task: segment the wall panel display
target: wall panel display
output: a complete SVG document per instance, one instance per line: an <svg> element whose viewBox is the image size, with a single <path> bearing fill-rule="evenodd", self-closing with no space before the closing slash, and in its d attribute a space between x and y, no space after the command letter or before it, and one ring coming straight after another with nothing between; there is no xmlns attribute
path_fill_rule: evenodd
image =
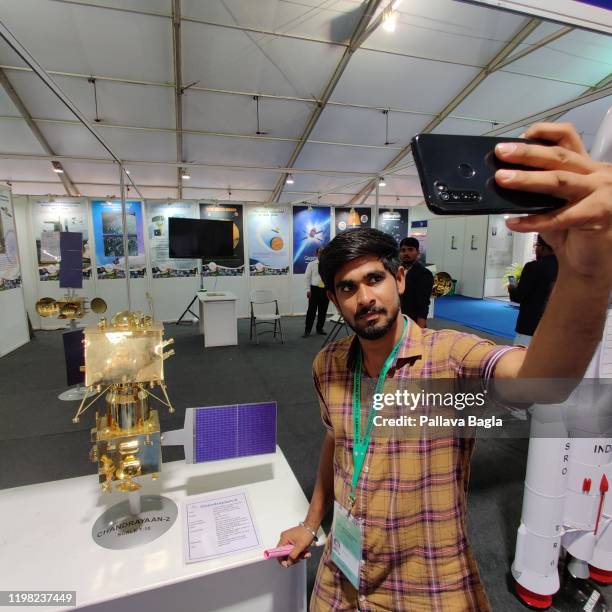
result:
<svg viewBox="0 0 612 612"><path fill-rule="evenodd" d="M290 209L279 207L257 207L249 210L247 223L248 233L250 276L287 275L289 270L290 253L289 246L291 218Z"/></svg>
<svg viewBox="0 0 612 612"><path fill-rule="evenodd" d="M371 227L371 208L359 208L337 207L334 209L335 215L335 230L337 234L350 229L369 227Z"/></svg>
<svg viewBox="0 0 612 612"><path fill-rule="evenodd" d="M146 216L152 277L157 278L192 277L197 275L197 260L187 259L169 259L169 250L168 218L172 217L185 218L193 218L193 205L189 203L147 203L146 208L147 212Z"/></svg>
<svg viewBox="0 0 612 612"><path fill-rule="evenodd" d="M408 210L403 209L401 210L381 210L379 214L379 223L378 225L380 230L393 236L398 244L404 238L408 236Z"/></svg>
<svg viewBox="0 0 612 612"><path fill-rule="evenodd" d="M204 220L223 220L233 223L233 255L230 257L223 257L212 259L208 258L202 259L202 276L242 276L244 273L244 253L243 208L242 204L220 203L210 204L204 203L200 203L200 218Z"/></svg>
<svg viewBox="0 0 612 612"><path fill-rule="evenodd" d="M316 250L329 242L330 238L331 209L327 207L317 207L295 206L293 210L293 274L304 274L308 263L316 259Z"/></svg>
<svg viewBox="0 0 612 612"><path fill-rule="evenodd" d="M59 281L61 260L59 249L59 232L77 232L83 235L83 255L82 276L85 280L91 278L92 269L90 244L87 217L87 204L85 199L71 200L65 200L31 199L32 226L36 247L38 266L38 273L40 281Z"/></svg>
<svg viewBox="0 0 612 612"><path fill-rule="evenodd" d="M21 287L21 275L18 254L18 248L15 227L15 220L8 189L0 188L0 291L9 290Z"/></svg>
<svg viewBox="0 0 612 612"><path fill-rule="evenodd" d="M98 201L94 200L91 204L92 210L97 275L98 279L120 279L125 278L125 268L121 201ZM138 201L126 201L126 219L128 239L128 252L131 278L143 278L146 274L146 266L142 212L142 203Z"/></svg>
<svg viewBox="0 0 612 612"><path fill-rule="evenodd" d="M507 228L505 220L503 215L491 215L489 218L489 234L487 243L486 264L486 278L501 277L505 274L506 268L512 264L513 246L513 232Z"/></svg>

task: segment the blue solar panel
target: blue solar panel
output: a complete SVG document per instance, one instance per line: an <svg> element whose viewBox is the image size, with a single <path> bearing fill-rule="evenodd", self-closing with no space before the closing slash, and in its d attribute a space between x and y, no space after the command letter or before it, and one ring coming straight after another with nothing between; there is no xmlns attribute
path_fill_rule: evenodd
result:
<svg viewBox="0 0 612 612"><path fill-rule="evenodd" d="M67 382L68 386L84 383L85 375L79 368L85 364L84 349L84 337L83 330L75 330L62 333L66 365Z"/></svg>
<svg viewBox="0 0 612 612"><path fill-rule="evenodd" d="M194 431L194 462L200 462L270 453L274 453L276 449L276 402L219 406L203 408L195 408Z"/></svg>
<svg viewBox="0 0 612 612"><path fill-rule="evenodd" d="M60 232L60 253L61 257L59 281L60 288L82 288L82 266L83 262L82 251L82 233L78 232Z"/></svg>

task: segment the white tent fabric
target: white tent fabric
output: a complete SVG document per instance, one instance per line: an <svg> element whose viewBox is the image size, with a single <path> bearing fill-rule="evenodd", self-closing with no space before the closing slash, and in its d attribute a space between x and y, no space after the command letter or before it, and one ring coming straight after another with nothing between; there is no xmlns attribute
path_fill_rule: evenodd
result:
<svg viewBox="0 0 612 612"><path fill-rule="evenodd" d="M41 65L121 159L143 198L177 198L181 181L183 198L228 199L271 202L276 182L292 169L295 183L283 185L278 201L346 204L378 175L397 155L530 21L523 16L450 0L406 0L398 5L398 24L393 34L378 26L354 52L291 169L286 166L343 55L367 3L354 0L38 0L2 0L0 20ZM605 87L606 97L575 108L557 119L574 121L588 146L607 108L611 105L612 37L574 29L540 47L540 42L563 26L541 21L509 56L530 48L532 52L490 73L433 131L441 133L483 134L578 98L595 87ZM53 152L46 153L6 91L0 87L0 180L10 181L14 193L66 195L66 189L51 166L51 158L59 161L81 195L108 197L119 193L119 173L109 154L3 40L0 44L0 66ZM381 205L406 206L419 203L423 197L409 154L400 161L401 170L385 175L386 186L379 191ZM180 10L182 150L178 155L172 12ZM177 166L188 167L191 179L179 181ZM390 4L382 0L371 22ZM259 103L259 135L257 131L256 95ZM514 127L507 135L519 134L522 129ZM373 193L365 201L373 205Z"/></svg>

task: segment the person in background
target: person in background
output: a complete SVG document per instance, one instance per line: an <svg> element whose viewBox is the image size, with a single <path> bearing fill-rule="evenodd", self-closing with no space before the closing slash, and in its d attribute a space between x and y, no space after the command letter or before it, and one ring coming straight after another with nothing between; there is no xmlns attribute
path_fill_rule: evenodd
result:
<svg viewBox="0 0 612 612"><path fill-rule="evenodd" d="M329 300L318 270L320 247L316 251L317 258L308 264L305 273L305 279L307 291L307 297L309 301L305 324L305 331L302 337L305 338L309 336L316 316L317 320L316 330L319 335L325 335L326 333L323 328L328 308Z"/></svg>
<svg viewBox="0 0 612 612"><path fill-rule="evenodd" d="M539 234L535 250L536 260L525 264L518 284L509 283L508 288L510 299L520 305L519 315L517 320L514 344L529 345L542 316L547 302L557 277L558 264L557 259L552 249Z"/></svg>
<svg viewBox="0 0 612 612"><path fill-rule="evenodd" d="M400 255L401 265L406 269L405 282L405 290L401 297L401 311L418 324L421 328L425 328L427 319L434 280L433 274L419 262L419 241L413 237L406 237L400 243Z"/></svg>

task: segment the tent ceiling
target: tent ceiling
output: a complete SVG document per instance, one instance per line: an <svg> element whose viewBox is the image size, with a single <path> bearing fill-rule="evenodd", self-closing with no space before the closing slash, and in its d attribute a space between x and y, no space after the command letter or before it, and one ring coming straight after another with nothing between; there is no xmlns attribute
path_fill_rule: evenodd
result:
<svg viewBox="0 0 612 612"><path fill-rule="evenodd" d="M190 167L191 179L183 182L183 197L228 199L268 201L359 21L364 5L360 0L181 0L182 112L183 143L182 160L177 160L171 0L4 0L1 21L32 54L126 164L143 197L177 198L177 162ZM526 23L524 17L451 0L412 0L400 3L397 30L393 35L378 27L354 53L294 165L294 184L284 186L279 202L315 201L345 204L436 116ZM574 30L489 75L434 131L438 133L479 134L576 98L612 72L612 37ZM0 65L56 155L83 159L61 160L68 174L83 195L100 196L118 194L118 170L115 163L92 163L91 158L111 159L108 153L30 70L23 70L24 62L2 41L0 45ZM0 158L0 180L12 180L15 193L66 193L48 161ZM0 155L42 155L46 154L6 93L0 88ZM418 202L421 193L409 155L399 163L407 168L385 178L388 185L380 190L381 203L390 207ZM567 113L589 144L612 99L612 95ZM530 48L562 26L543 22L517 47L515 54ZM95 122L94 88L87 77L95 76L99 122ZM259 95L260 136L257 135L255 94ZM390 144L386 145L384 108L388 110Z"/></svg>

